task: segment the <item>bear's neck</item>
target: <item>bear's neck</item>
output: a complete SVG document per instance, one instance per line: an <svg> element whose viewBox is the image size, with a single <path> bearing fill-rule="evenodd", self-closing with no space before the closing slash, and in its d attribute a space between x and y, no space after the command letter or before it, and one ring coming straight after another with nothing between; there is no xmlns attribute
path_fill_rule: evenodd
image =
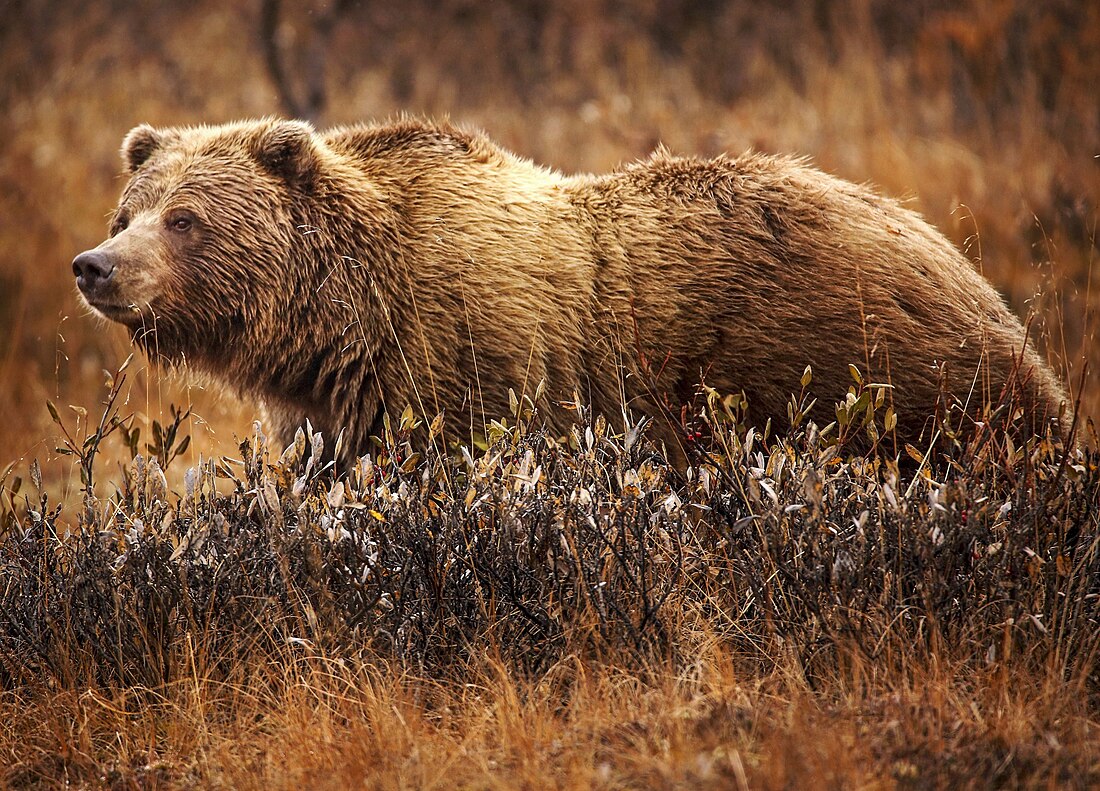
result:
<svg viewBox="0 0 1100 791"><path fill-rule="evenodd" d="M221 361L222 376L244 378L235 386L245 394L258 396L276 419L296 425L287 426L291 432L307 418L332 442L342 429L354 447L364 447L385 397L379 386L379 369L387 365L387 332L392 332L393 315L403 315L392 285L399 232L390 212L380 205L373 210L347 204L341 195L311 202L324 207L325 213L302 216L297 224L310 230L292 241L286 267L296 275L293 286L287 288L250 329L251 341L233 350L234 360Z"/></svg>

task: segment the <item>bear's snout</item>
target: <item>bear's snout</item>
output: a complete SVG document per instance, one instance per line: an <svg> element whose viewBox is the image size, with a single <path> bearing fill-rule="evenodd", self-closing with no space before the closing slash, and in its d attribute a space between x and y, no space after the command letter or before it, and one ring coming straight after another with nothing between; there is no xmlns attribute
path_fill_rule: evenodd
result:
<svg viewBox="0 0 1100 791"><path fill-rule="evenodd" d="M101 251L91 250L79 254L72 262L73 273L78 287L85 297L92 301L113 277L115 273L115 266L109 255Z"/></svg>

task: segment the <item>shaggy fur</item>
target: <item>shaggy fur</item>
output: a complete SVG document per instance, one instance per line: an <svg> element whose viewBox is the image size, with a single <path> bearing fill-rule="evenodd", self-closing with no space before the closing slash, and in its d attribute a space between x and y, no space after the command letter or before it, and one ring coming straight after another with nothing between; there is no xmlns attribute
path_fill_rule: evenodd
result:
<svg viewBox="0 0 1100 791"><path fill-rule="evenodd" d="M895 202L791 159L754 154L705 160L676 158L663 151L607 175L566 177L504 151L483 136L440 124L410 120L317 133L302 122L269 120L212 127L132 130L122 151L130 175L104 252L116 268L110 282L89 303L127 326L153 358L173 364L185 360L264 402L283 441L307 418L331 436L344 428L350 449L363 451L384 410L398 412L409 404L428 418L445 409L452 436L480 433L487 420L508 414L508 387L531 394L540 380L548 382L543 412L553 430L566 430L572 414L557 404L577 392L598 411L618 415L623 405L656 416L658 398L675 407L690 399L702 379L721 392L745 392L753 421L786 424L788 399L808 363L813 366L818 422L832 420L831 406L851 385L848 364L855 363L870 380L891 382L901 439L914 440L946 391L975 413L977 405L1001 396L1019 364L1016 398L1040 417L1056 415L1067 397L1056 376L1026 341L1025 330L994 290L941 234ZM672 441L672 427L658 419L659 437Z"/></svg>

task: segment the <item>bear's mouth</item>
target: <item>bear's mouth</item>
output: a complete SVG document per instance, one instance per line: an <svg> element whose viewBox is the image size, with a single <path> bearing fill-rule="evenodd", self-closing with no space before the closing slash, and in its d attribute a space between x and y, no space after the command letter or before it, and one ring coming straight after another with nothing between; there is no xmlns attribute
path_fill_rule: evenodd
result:
<svg viewBox="0 0 1100 791"><path fill-rule="evenodd" d="M143 318L140 309L133 303L118 303L102 301L94 301L88 300L88 304L97 312L106 318L116 322L131 325L142 323Z"/></svg>

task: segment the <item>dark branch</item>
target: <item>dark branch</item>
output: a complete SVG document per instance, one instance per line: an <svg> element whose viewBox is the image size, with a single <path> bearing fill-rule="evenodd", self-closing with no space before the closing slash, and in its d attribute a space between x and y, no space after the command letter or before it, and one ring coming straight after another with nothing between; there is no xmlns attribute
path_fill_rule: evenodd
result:
<svg viewBox="0 0 1100 791"><path fill-rule="evenodd" d="M263 0L261 9L260 30L266 65L274 83L284 110L289 116L299 118L307 117L306 109L298 100L288 79L278 44L277 35L282 0Z"/></svg>

